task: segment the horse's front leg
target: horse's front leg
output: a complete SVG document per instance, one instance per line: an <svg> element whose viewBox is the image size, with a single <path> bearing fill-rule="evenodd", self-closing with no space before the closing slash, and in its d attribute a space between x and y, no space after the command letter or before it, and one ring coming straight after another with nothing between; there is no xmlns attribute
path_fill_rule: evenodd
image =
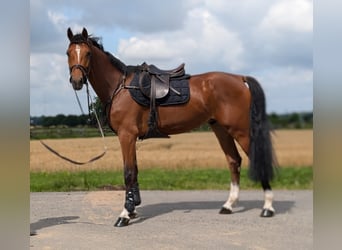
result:
<svg viewBox="0 0 342 250"><path fill-rule="evenodd" d="M122 135L119 134L119 138L122 152L123 156L124 172L124 177L126 189L125 200L124 208L114 226L119 227L127 226L130 220L131 219L136 217L137 215L135 207L141 204L141 200L138 181L138 172L136 156L136 136L128 134Z"/></svg>

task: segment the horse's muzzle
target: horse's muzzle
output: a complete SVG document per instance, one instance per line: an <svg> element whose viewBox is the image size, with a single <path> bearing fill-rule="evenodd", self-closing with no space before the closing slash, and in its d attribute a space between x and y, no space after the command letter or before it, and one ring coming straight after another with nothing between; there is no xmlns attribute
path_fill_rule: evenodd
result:
<svg viewBox="0 0 342 250"><path fill-rule="evenodd" d="M69 80L73 87L73 89L77 91L77 90L81 90L83 86L87 81L87 79L83 76L79 77L81 78L76 79L71 76L70 75L70 79Z"/></svg>
<svg viewBox="0 0 342 250"><path fill-rule="evenodd" d="M75 91L76 90L81 90L83 86L83 85L87 83L87 74L88 70L84 66L77 64L70 67L70 77L69 81L72 85ZM78 72L74 72L74 69L79 70Z"/></svg>

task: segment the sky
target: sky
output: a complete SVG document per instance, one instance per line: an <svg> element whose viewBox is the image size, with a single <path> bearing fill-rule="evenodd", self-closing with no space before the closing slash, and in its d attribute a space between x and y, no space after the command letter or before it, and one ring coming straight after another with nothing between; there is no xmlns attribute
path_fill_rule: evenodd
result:
<svg viewBox="0 0 342 250"><path fill-rule="evenodd" d="M280 114L313 110L313 61L312 57L313 37L313 3L309 0L180 0L167 1L147 0L100 0L94 1L58 0L30 0L30 116L66 114L82 114L70 83L66 52L68 45L67 30L70 26L74 33L81 32L83 27L87 27L88 33L101 38L105 50L113 54L127 65L137 65L145 62L156 65L164 69L174 68L184 61L187 73L194 74L212 71L220 71L253 76L261 83L266 95L267 112ZM85 87L78 93L84 109L87 110ZM90 92L95 96L94 90Z"/></svg>

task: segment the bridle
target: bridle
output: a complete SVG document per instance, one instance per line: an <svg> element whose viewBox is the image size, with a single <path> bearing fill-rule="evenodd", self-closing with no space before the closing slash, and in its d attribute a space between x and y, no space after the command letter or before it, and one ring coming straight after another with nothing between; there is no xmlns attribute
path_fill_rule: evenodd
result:
<svg viewBox="0 0 342 250"><path fill-rule="evenodd" d="M89 92L88 77L88 76L90 69L89 67L84 67L83 65L79 64L75 64L70 67L69 68L69 72L70 76L69 78L69 82L72 83L71 78L72 80L72 78L71 74L74 69L79 69L82 73L82 84L86 85L87 98L88 106L88 110L89 120L90 118L90 105L91 100ZM77 93L76 89L75 91L75 95L79 106L83 115L84 115L84 112L78 96ZM71 42L69 46L69 48L71 44L76 44L85 43L89 48L90 46L89 42L81 41L83 42ZM91 57L91 54L90 55Z"/></svg>
<svg viewBox="0 0 342 250"><path fill-rule="evenodd" d="M82 84L87 84L88 76L90 69L89 67L84 67L83 65L79 64L75 64L69 67L69 72L70 76L69 81L71 84L71 78L72 78L71 74L74 69L79 69L82 73ZM89 42L81 41L83 42L71 42L69 46L69 48L71 44L76 44L85 43L90 49L90 45ZM90 55L91 57L91 54Z"/></svg>
<svg viewBox="0 0 342 250"><path fill-rule="evenodd" d="M82 81L83 79L82 83L85 84L87 84L87 82L89 71L89 67L87 67L87 68L80 64L76 64L72 66L69 68L70 76L69 81L71 84L71 78L72 78L71 74L74 69L79 69L82 73Z"/></svg>

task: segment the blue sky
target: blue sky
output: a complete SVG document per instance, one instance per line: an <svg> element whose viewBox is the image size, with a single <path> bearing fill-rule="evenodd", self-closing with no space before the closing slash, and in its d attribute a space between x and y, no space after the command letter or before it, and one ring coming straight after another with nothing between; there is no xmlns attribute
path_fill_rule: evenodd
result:
<svg viewBox="0 0 342 250"><path fill-rule="evenodd" d="M175 67L184 61L187 73L194 74L210 71L222 71L254 76L260 81L265 91L267 100L267 112L287 113L288 112L313 111L313 64L312 60L313 18L313 10L312 1L304 0L184 0L162 1L148 0L140 1L115 0L80 1L70 0L66 1L30 0L31 29L30 34L30 116L65 114L80 114L74 92L68 81L69 77L66 53L68 42L66 34L67 28L71 27L74 32L80 32L85 26L89 33L101 37L104 48L129 65L137 65L145 61L165 69ZM79 93L85 110L86 106L85 89Z"/></svg>

